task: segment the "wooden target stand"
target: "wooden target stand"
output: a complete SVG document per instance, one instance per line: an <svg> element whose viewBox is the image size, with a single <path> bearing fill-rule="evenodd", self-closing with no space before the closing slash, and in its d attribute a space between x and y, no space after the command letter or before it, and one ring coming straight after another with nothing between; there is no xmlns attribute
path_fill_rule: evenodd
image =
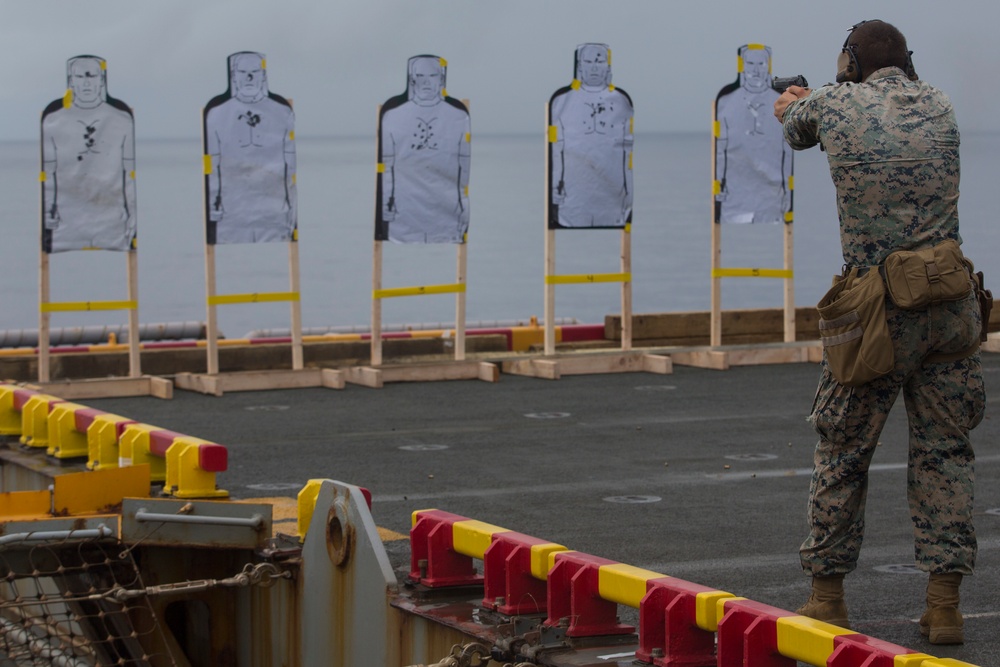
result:
<svg viewBox="0 0 1000 667"><path fill-rule="evenodd" d="M228 391L249 391L313 387L344 388L344 380L340 371L330 369L304 368L300 292L300 268L297 228L288 244L289 292L231 294L221 295L217 294L215 244L206 243L205 250L207 323L206 336L207 372L203 374L181 373L175 375L175 384L178 388L218 396ZM220 372L217 309L221 305L270 302L290 301L292 369ZM206 175L212 170L206 154ZM206 210L206 228L208 223Z"/></svg>
<svg viewBox="0 0 1000 667"><path fill-rule="evenodd" d="M795 314L793 256L793 212L786 212L783 231L783 267L779 269L753 268L723 268L721 247L722 223L715 220L715 196L720 187L716 179L716 144L719 133L715 103L712 104L713 128L711 146L712 197L711 202L711 298L710 347L689 349L671 354L677 364L721 370L725 370L732 366L785 363L818 362L822 357L822 348L817 341L796 342L796 318ZM723 314L721 308L721 282L722 278L765 278L784 280L783 328L785 341L779 345L722 346ZM794 190L794 180L791 176L787 187Z"/></svg>
<svg viewBox="0 0 1000 667"><path fill-rule="evenodd" d="M137 250L133 248L126 251L127 275L127 300L120 301L51 302L50 256L43 250L40 255L40 309L38 352L38 387L44 391L68 400L111 397L150 396L166 399L173 398L173 385L168 379L142 375L140 359L141 342L139 337ZM50 337L51 316L52 312L106 311L128 310L128 343L129 377L119 377L77 380L51 380Z"/></svg>
<svg viewBox="0 0 1000 667"><path fill-rule="evenodd" d="M344 388L343 373L334 369L304 368L300 294L299 248L296 238L288 242L290 292L217 294L216 277L215 244L205 244L206 279L207 327L206 336L207 374L180 373L175 376L175 384L178 388L218 396L228 391L247 391L315 387ZM220 372L217 307L222 305L271 302L289 301L291 305L291 343L292 369Z"/></svg>
<svg viewBox="0 0 1000 667"><path fill-rule="evenodd" d="M556 274L555 230L550 227L549 208L546 204L543 219L545 231L544 252L545 256L544 327L544 356L504 361L502 370L508 373L556 380L565 375L576 375L630 372L672 373L672 357L632 351L631 231L629 224L621 230L620 261L620 274ZM622 323L621 346L617 352L575 352L556 355L555 324L555 288L557 284L601 283L599 282L621 282L621 318ZM548 145L556 140L555 128L547 126L545 152L545 174L551 173ZM549 118L549 106L545 106L546 125ZM549 189L549 179L547 175L545 188ZM544 202L549 200L547 191Z"/></svg>
<svg viewBox="0 0 1000 667"><path fill-rule="evenodd" d="M373 253L370 365L351 367L344 370L346 382L379 389L387 382L463 380L476 379L495 383L499 378L499 369L495 364L466 359L466 336L465 332L467 267L467 238L457 245L456 282L452 284L391 288L383 288L383 241L375 239ZM455 293L454 359L449 361L401 364L383 364L382 317L382 299L449 293ZM462 99L463 104L469 109L469 99ZM377 108L377 117L381 110L380 104Z"/></svg>

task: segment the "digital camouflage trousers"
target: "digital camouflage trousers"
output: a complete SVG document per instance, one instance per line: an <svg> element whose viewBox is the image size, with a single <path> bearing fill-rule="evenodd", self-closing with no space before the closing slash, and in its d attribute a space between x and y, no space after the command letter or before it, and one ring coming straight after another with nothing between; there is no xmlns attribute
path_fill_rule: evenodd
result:
<svg viewBox="0 0 1000 667"><path fill-rule="evenodd" d="M907 498L914 531L916 565L922 570L933 573L973 573L977 548L973 522L974 454L968 433L983 420L985 396L979 352L958 360L936 362L927 355L956 353L973 345L980 335L981 316L974 292L967 298L914 310L899 310L887 296L886 314L896 356L893 372L856 388L838 384L824 364L810 419L820 437L815 451L808 506L809 535L800 548L800 558L806 574L822 576L847 573L855 569L864 536L869 467L890 410L900 392L903 396L909 423Z"/></svg>

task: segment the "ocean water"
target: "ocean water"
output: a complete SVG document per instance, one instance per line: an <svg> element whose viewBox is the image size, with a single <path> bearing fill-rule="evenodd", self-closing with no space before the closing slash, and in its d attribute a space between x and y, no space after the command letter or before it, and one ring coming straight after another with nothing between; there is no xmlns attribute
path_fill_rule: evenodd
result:
<svg viewBox="0 0 1000 667"><path fill-rule="evenodd" d="M375 137L297 138L301 296L304 327L369 327L371 307L375 161ZM542 135L474 135L470 191L471 217L468 252L467 320L469 324L543 317L544 147ZM632 233L633 313L708 310L710 303L711 201L710 137L706 134L637 134L634 159L635 193ZM137 144L140 321L145 324L206 319L201 140L141 140ZM38 327L39 226L39 148L36 141L0 142L0 208L3 212L0 263L5 277L0 295L0 331ZM799 306L816 304L841 264L835 201L824 154L815 149L795 154L794 299ZM1000 134L963 134L960 216L966 251L995 287L1000 246L1000 226L995 221L995 160L1000 151ZM126 297L126 261L122 253L76 251L50 256L52 301L120 300ZM217 293L288 291L289 271L287 244L217 246ZM454 283L456 268L455 245L414 246L383 244L383 288ZM556 272L562 274L619 272L620 230L562 230L556 232ZM722 228L722 264L726 267L782 268L783 236L781 225L744 226L727 225ZM557 285L555 316L595 324L621 309L619 284ZM225 305L218 308L220 331L231 339L255 330L287 328L291 323L288 303ZM455 322L455 295L432 295L384 300L383 323L413 325ZM760 278L728 278L722 284L723 309L782 306L784 281ZM125 312L53 313L52 327L124 324Z"/></svg>

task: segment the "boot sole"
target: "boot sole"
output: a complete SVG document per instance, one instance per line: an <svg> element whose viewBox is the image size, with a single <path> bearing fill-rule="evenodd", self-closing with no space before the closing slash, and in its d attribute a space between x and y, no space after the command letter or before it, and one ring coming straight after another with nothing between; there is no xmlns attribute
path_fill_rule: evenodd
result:
<svg viewBox="0 0 1000 667"><path fill-rule="evenodd" d="M929 643L936 645L952 645L964 643L964 636L963 629L958 627L934 628L930 628L927 626L921 626L920 629L922 635L928 638Z"/></svg>

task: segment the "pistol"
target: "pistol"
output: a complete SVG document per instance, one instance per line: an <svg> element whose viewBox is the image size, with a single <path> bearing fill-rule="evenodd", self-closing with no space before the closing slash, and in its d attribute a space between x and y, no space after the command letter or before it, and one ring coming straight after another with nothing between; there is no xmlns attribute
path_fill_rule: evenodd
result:
<svg viewBox="0 0 1000 667"><path fill-rule="evenodd" d="M792 77L774 77L772 84L772 88L779 93L785 92L789 86L793 85L808 89L808 83L806 79L803 75L797 75Z"/></svg>

